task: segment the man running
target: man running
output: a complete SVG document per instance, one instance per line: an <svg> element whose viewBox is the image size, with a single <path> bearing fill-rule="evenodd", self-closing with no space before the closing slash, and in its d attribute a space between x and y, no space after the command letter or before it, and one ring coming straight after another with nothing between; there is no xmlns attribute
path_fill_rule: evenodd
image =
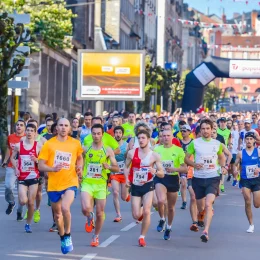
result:
<svg viewBox="0 0 260 260"><path fill-rule="evenodd" d="M120 172L113 150L102 142L102 138L104 133L104 127L100 124L94 124L91 129L91 133L93 140L92 144L89 146L84 146L85 154L85 163L84 168L83 179L81 185L81 198L82 212L87 218L86 222L85 227L86 232L91 233L95 226L95 232L92 237L91 246L96 248L99 244L99 235L103 225L104 219L104 211L106 203L108 174L110 171L115 172ZM94 203L94 199L96 204L96 223L94 223L94 215L93 211Z"/></svg>
<svg viewBox="0 0 260 260"><path fill-rule="evenodd" d="M172 131L164 130L163 135L163 145L156 147L154 151L158 153L161 159L164 171L165 176L162 178L155 177L154 179L156 194L158 201L158 209L160 217L159 225L157 227L157 231L161 232L165 230L164 237L165 240L170 240L171 236L170 234L175 212L175 206L178 196L179 186L179 173L187 173L187 168L184 163L184 159L185 155L182 148L180 148L172 144L172 137L173 139ZM166 221L164 216L165 210L165 204L167 200L168 221L166 229L165 228Z"/></svg>
<svg viewBox="0 0 260 260"><path fill-rule="evenodd" d="M123 219L122 218L120 210L119 195L120 189L121 187L121 197L123 201L129 201L130 199L130 194L127 199L127 190L125 184L125 178L123 170L124 170L126 152L128 143L124 141L123 142L124 128L121 126L117 126L113 129L114 131L114 136L120 147L120 154L116 155L115 157L119 167L120 171L118 172L112 172L110 177L112 186L113 194L113 199L114 205L116 212L116 217L113 222L119 222Z"/></svg>
<svg viewBox="0 0 260 260"><path fill-rule="evenodd" d="M76 194L79 181L82 177L83 159L82 154L83 150L79 141L69 136L70 131L71 129L69 120L62 118L58 120L56 128L57 130L57 135L44 144L39 156L39 170L48 173L48 193L55 218L55 222L58 227L61 243L61 250L64 255L73 250L73 246L71 236L71 218L70 207L74 200Z"/></svg>
<svg viewBox="0 0 260 260"><path fill-rule="evenodd" d="M150 139L151 138L150 133L142 129L137 135L139 143L139 148L133 149L128 152L127 155L124 171L127 187L131 187L131 192L132 198L131 202L132 206L132 212L133 218L137 220L141 218L143 213L143 219L142 223L141 234L139 238L139 246L146 247L145 236L148 231L150 224L150 217L153 198L154 183L153 179L155 175L162 178L164 175L162 166L159 155L151 150L149 147ZM154 165L156 165L156 170L154 166ZM143 210L140 209L143 207Z"/></svg>
<svg viewBox="0 0 260 260"><path fill-rule="evenodd" d="M90 112L86 112L84 115L84 123L78 130L78 135L80 138L80 142L83 144L85 137L89 135L91 132L91 124L93 116L94 115Z"/></svg>
<svg viewBox="0 0 260 260"><path fill-rule="evenodd" d="M14 197L13 191L15 187L15 183L17 178L15 174L15 170L14 169L15 165L13 165L10 159L13 152L13 150L16 144L20 143L21 138L25 136L25 130L26 126L24 121L19 119L16 123L15 129L15 133L8 136L7 143L7 150L3 162L2 167L6 167L5 184L5 199L8 203L8 207L6 210L6 214L9 215L13 212L13 210L16 205ZM23 211L23 207L20 204L17 210L17 221L22 221L23 219L22 215Z"/></svg>
<svg viewBox="0 0 260 260"><path fill-rule="evenodd" d="M220 180L220 173L226 174L228 168L225 164L226 159L223 152L223 148L219 141L215 140L211 138L212 133L213 125L212 121L208 119L201 120L200 129L202 137L196 139L188 146L185 161L187 165L194 167L194 177L192 180L192 186L194 190L197 202L198 211L202 215L205 209L205 227L200 238L202 242L207 242L209 238L208 234L213 214L212 210L212 206L218 192ZM194 155L195 163L190 159L191 155Z"/></svg>
<svg viewBox="0 0 260 260"><path fill-rule="evenodd" d="M134 134L134 129L136 122L136 117L135 113L130 112L128 118L128 122L127 122L123 124L122 125L123 129L124 127L124 135L123 139L127 140L126 141L130 138L134 137L135 133Z"/></svg>
<svg viewBox="0 0 260 260"><path fill-rule="evenodd" d="M259 160L260 154L259 150L255 146L255 136L253 132L249 132L245 134L245 138L246 148L238 152L235 164L236 167L241 165L241 169L240 174L241 175L240 184L242 187L242 191L245 202L245 209L248 220L250 225L247 231L249 233L253 233L254 231L253 217L251 205L251 192L253 196L253 204L255 208L260 208L260 167ZM235 169L236 174L238 169Z"/></svg>
<svg viewBox="0 0 260 260"><path fill-rule="evenodd" d="M38 167L38 158L37 158L41 148L41 146L35 139L37 129L35 125L29 123L26 127L26 136L23 141L15 145L11 158L12 165L16 165L16 175L18 178L19 186L18 190L19 196L19 201L22 206L27 204L28 210L26 221L25 229L26 233L32 233L31 227L31 223L34 211L34 204L38 188L39 178L40 177ZM16 159L18 155L18 165Z"/></svg>

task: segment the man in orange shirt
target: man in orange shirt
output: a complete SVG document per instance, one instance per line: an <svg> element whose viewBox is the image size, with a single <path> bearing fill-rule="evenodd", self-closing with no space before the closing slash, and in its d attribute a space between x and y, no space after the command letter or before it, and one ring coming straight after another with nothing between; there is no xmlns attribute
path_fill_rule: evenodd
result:
<svg viewBox="0 0 260 260"><path fill-rule="evenodd" d="M77 190L79 182L82 178L83 158L82 156L83 150L79 141L69 136L70 130L70 122L65 118L60 118L56 127L58 135L45 143L39 155L39 170L48 173L48 193L54 214L55 222L58 228L61 242L61 250L64 255L74 250L70 233L71 229L71 218L70 207L74 200Z"/></svg>
<svg viewBox="0 0 260 260"><path fill-rule="evenodd" d="M25 136L25 128L26 126L24 121L23 120L19 120L16 122L15 133L8 136L7 143L7 149L5 157L3 162L2 167L6 167L5 186L5 199L8 203L8 207L6 210L6 214L9 215L13 212L13 210L16 205L14 197L13 191L15 187L16 178L15 171L15 166L13 166L10 160L14 148L17 143L19 143L22 137ZM21 221L23 220L22 215L23 210L23 206L19 205L17 212L17 221Z"/></svg>
<svg viewBox="0 0 260 260"><path fill-rule="evenodd" d="M107 133L111 135L113 138L114 136L114 128L117 126L119 126L119 118L116 116L114 116L112 120L112 128L107 131Z"/></svg>

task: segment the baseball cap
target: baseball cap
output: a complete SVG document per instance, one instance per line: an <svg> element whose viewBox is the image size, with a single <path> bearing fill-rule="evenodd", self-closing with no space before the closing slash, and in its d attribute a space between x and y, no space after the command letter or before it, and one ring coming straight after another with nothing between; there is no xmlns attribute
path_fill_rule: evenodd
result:
<svg viewBox="0 0 260 260"><path fill-rule="evenodd" d="M186 124L187 125L183 125L181 128L181 130L186 130L191 131L191 127L190 126Z"/></svg>
<svg viewBox="0 0 260 260"><path fill-rule="evenodd" d="M225 117L221 117L219 120L219 121L223 121L226 122L226 118Z"/></svg>
<svg viewBox="0 0 260 260"><path fill-rule="evenodd" d="M251 119L247 119L243 122L246 123L247 123L251 124L252 122L252 120Z"/></svg>
<svg viewBox="0 0 260 260"><path fill-rule="evenodd" d="M250 137L255 138L254 132L248 132L245 134L245 138Z"/></svg>
<svg viewBox="0 0 260 260"><path fill-rule="evenodd" d="M145 117L146 119L150 119L150 115L146 115Z"/></svg>

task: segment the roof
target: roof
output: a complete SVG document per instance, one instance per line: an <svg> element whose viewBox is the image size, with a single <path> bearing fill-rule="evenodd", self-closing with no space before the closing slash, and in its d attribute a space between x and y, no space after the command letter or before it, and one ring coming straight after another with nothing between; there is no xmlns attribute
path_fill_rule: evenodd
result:
<svg viewBox="0 0 260 260"><path fill-rule="evenodd" d="M209 23L219 23L219 22L213 19L201 12L193 8L192 9L195 13L194 17L197 16L200 21L200 22Z"/></svg>
<svg viewBox="0 0 260 260"><path fill-rule="evenodd" d="M247 47L245 46L253 47L260 44L260 36L242 36L238 35L236 36L222 36L222 45L226 45L228 44L232 46L236 46Z"/></svg>

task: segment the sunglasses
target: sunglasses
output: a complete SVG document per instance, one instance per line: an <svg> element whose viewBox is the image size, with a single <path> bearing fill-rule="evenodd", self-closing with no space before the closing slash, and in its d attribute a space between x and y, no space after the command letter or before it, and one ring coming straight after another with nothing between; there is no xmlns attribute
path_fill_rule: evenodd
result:
<svg viewBox="0 0 260 260"><path fill-rule="evenodd" d="M181 132L187 132L187 130L181 130Z"/></svg>

